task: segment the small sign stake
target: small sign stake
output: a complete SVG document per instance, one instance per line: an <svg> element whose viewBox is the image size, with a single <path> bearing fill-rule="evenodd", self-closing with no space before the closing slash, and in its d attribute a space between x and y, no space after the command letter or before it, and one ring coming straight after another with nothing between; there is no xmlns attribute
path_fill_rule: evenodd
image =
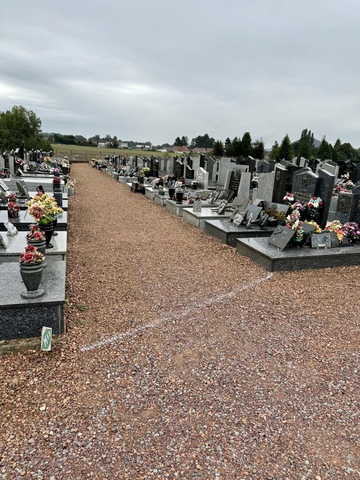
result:
<svg viewBox="0 0 360 480"><path fill-rule="evenodd" d="M48 327L44 327L42 328L41 337L41 350L44 351L51 351L52 332L52 328Z"/></svg>

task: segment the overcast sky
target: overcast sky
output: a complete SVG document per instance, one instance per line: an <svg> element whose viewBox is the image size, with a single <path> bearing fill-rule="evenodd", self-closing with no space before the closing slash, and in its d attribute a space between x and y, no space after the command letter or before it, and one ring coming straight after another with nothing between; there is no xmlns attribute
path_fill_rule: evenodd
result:
<svg viewBox="0 0 360 480"><path fill-rule="evenodd" d="M253 140L262 138L267 149L288 134L294 142L305 128L310 129L320 141L323 136L333 144L338 138L360 148L360 66L359 57L360 35L360 0L160 0L3 0L0 4L0 111L10 110L16 104L35 112L42 122L42 131L86 136L109 134L123 140L150 141L154 144L173 143L177 136L192 138L207 133L216 140L239 137L249 130Z"/></svg>

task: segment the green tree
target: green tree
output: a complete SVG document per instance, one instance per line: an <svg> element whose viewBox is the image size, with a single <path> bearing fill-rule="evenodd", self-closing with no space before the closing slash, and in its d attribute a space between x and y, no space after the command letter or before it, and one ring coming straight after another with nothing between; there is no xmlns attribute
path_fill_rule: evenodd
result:
<svg viewBox="0 0 360 480"><path fill-rule="evenodd" d="M280 146L279 152L278 156L280 160L284 159L289 161L292 159L293 155L293 151L290 140L289 136L286 134Z"/></svg>
<svg viewBox="0 0 360 480"><path fill-rule="evenodd" d="M192 139L190 147L192 148L190 149L199 148L213 148L215 144L215 139L211 137L210 138L208 134L206 134L202 136L200 135Z"/></svg>
<svg viewBox="0 0 360 480"><path fill-rule="evenodd" d="M277 141L275 141L273 145L269 157L273 160L279 161L279 157L280 147Z"/></svg>
<svg viewBox="0 0 360 480"><path fill-rule="evenodd" d="M330 144L326 141L326 138L327 137L323 136L321 143L318 148L317 153L318 158L322 159L320 160L332 159L332 152Z"/></svg>
<svg viewBox="0 0 360 480"><path fill-rule="evenodd" d="M227 138L225 141L225 155L228 157L234 156L233 142L229 139L231 138Z"/></svg>
<svg viewBox="0 0 360 480"><path fill-rule="evenodd" d="M304 129L301 134L301 138L300 139L297 143L297 147L296 148L294 143L294 148L295 154L300 157L304 157L305 158L310 159L313 153L314 141L314 134L310 131L312 130Z"/></svg>
<svg viewBox="0 0 360 480"><path fill-rule="evenodd" d="M182 144L182 146L188 146L188 137L186 136L182 136L181 140Z"/></svg>
<svg viewBox="0 0 360 480"><path fill-rule="evenodd" d="M222 142L220 141L216 141L214 146L213 153L214 156L224 156L224 146Z"/></svg>
<svg viewBox="0 0 360 480"><path fill-rule="evenodd" d="M253 145L252 154L253 157L257 159L263 159L265 155L265 148L264 143L261 138L260 140L256 140Z"/></svg>
<svg viewBox="0 0 360 480"><path fill-rule="evenodd" d="M45 141L40 138L41 130L41 121L33 111L25 109L23 106L14 106L11 111L1 112L0 115L0 146L2 150L9 150L24 145L26 149L40 148L40 145Z"/></svg>
<svg viewBox="0 0 360 480"><path fill-rule="evenodd" d="M252 146L252 141L251 136L249 132L245 132L241 140L242 148L242 155L247 156L251 156L252 154L253 147Z"/></svg>

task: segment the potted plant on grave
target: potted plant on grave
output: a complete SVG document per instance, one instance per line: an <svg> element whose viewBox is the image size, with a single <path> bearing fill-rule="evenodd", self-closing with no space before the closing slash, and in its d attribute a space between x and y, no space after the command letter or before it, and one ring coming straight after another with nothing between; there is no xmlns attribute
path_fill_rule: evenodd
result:
<svg viewBox="0 0 360 480"><path fill-rule="evenodd" d="M283 199L283 203L286 205L292 205L294 203L295 199L292 193L286 193L286 194Z"/></svg>
<svg viewBox="0 0 360 480"><path fill-rule="evenodd" d="M310 220L318 220L320 217L321 211L323 206L323 202L321 198L319 197L312 197L309 201L306 206L306 211L307 219Z"/></svg>
<svg viewBox="0 0 360 480"><path fill-rule="evenodd" d="M24 252L20 255L20 273L23 281L26 287L26 291L21 293L22 298L35 298L39 297L44 294L44 290L39 288L42 276L44 264L44 255L38 251L37 247L31 245L27 245Z"/></svg>
<svg viewBox="0 0 360 480"><path fill-rule="evenodd" d="M342 243L345 236L345 234L343 228L343 224L338 220L334 220L334 221L326 225L325 229L323 230L328 231L334 231L336 234L337 238L340 243Z"/></svg>
<svg viewBox="0 0 360 480"><path fill-rule="evenodd" d="M8 212L8 217L14 219L18 219L20 215L20 208L17 204L16 202L17 200L17 195L13 193L11 193L8 198L8 206L7 204Z"/></svg>
<svg viewBox="0 0 360 480"><path fill-rule="evenodd" d="M344 234L348 239L350 243L353 243L360 238L360 229L358 223L354 222L346 222L345 224L344 222L342 229L344 233Z"/></svg>
<svg viewBox="0 0 360 480"><path fill-rule="evenodd" d="M42 195L37 195L32 199L26 202L29 214L32 215L37 224L38 224L45 233L46 239L46 248L52 248L52 244L50 243L51 237L53 233L54 224L57 220L57 216L63 212L62 208L58 207L56 201L53 197L49 197L46 193Z"/></svg>
<svg viewBox="0 0 360 480"><path fill-rule="evenodd" d="M68 196L73 196L75 193L75 186L77 182L75 178L74 179L70 179L70 176L69 179L67 183L68 191Z"/></svg>
<svg viewBox="0 0 360 480"><path fill-rule="evenodd" d="M61 188L61 178L59 176L55 176L53 179L53 190L60 190Z"/></svg>
<svg viewBox="0 0 360 480"><path fill-rule="evenodd" d="M30 245L37 247L38 251L43 254L45 253L46 243L46 241L45 232L42 231L39 226L39 225L34 224L36 225L31 225L30 230L27 234L26 237L27 243Z"/></svg>
<svg viewBox="0 0 360 480"><path fill-rule="evenodd" d="M143 176L148 177L150 176L151 171L150 167L143 167L141 171L143 174Z"/></svg>
<svg viewBox="0 0 360 480"><path fill-rule="evenodd" d="M286 222L285 227L291 229L295 231L295 233L291 240L292 245L296 246L297 247L301 247L304 240L303 222L300 218L300 213L296 210L293 211L293 212L289 214L286 218Z"/></svg>
<svg viewBox="0 0 360 480"><path fill-rule="evenodd" d="M165 191L163 186L160 185L158 188L158 194L162 196L166 195L165 194Z"/></svg>

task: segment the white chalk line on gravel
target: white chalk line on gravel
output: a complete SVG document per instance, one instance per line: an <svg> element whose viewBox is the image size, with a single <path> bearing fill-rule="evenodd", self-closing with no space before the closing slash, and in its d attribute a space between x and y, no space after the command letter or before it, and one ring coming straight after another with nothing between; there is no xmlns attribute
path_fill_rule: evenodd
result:
<svg viewBox="0 0 360 480"><path fill-rule="evenodd" d="M102 347L102 346L115 343L120 340L143 332L148 329L157 327L163 323L172 320L177 320L201 308L206 307L214 303L218 303L254 286L270 279L274 275L270 272L266 277L258 279L232 291L207 300L199 304L199 303L193 305L181 311L181 312L163 316L151 323L145 324L131 329L126 332L110 336L109 338L101 340L80 348L81 351L87 351Z"/></svg>

